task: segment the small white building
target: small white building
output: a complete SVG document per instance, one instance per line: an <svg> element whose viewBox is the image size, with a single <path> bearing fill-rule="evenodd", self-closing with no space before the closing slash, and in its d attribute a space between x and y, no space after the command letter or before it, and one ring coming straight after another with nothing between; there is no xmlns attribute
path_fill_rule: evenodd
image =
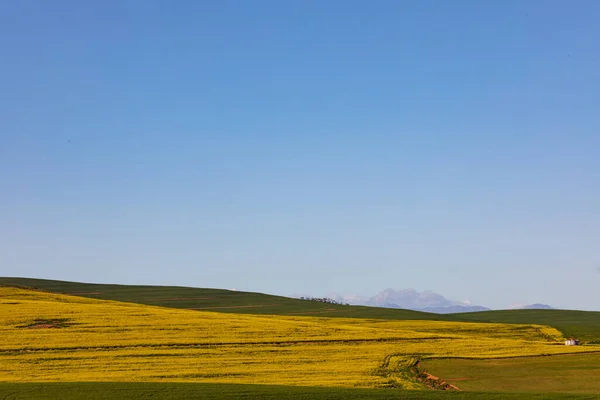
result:
<svg viewBox="0 0 600 400"><path fill-rule="evenodd" d="M579 341L580 340L571 338L565 341L565 345L570 346L574 346L579 345Z"/></svg>

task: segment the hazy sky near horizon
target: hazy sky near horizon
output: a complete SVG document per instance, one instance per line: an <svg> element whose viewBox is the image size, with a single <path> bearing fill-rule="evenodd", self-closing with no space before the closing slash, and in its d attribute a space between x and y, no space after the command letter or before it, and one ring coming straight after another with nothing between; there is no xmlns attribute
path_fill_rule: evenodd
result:
<svg viewBox="0 0 600 400"><path fill-rule="evenodd" d="M435 291L453 299L494 307L540 302L567 308L600 309L600 18L600 3L595 1L193 1L78 1L8 0L0 2L0 275L101 282L167 284L241 289L281 294L324 295L331 292L372 295L387 287Z"/></svg>

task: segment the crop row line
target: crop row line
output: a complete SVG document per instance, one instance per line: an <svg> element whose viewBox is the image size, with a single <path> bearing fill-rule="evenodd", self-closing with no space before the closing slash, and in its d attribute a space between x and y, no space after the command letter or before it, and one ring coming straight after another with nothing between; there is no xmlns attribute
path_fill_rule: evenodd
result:
<svg viewBox="0 0 600 400"><path fill-rule="evenodd" d="M32 347L0 349L0 354L20 352L40 352L62 350L67 351L72 350L76 351L83 350L107 350L137 348L161 348L165 347L172 348L207 348L220 347L243 346L282 346L312 344L336 344L359 343L386 342L409 342L429 340L453 340L458 339L455 337L438 337L422 337L404 338L400 337L384 338L341 339L324 339L283 341L259 341L237 342L182 343L145 343L126 345L94 346L76 346L44 348L45 347Z"/></svg>

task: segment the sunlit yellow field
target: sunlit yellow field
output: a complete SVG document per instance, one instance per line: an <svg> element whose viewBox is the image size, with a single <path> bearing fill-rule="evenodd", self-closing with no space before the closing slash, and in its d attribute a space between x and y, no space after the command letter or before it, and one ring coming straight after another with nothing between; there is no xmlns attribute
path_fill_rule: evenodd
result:
<svg viewBox="0 0 600 400"><path fill-rule="evenodd" d="M485 358L567 353L600 350L600 346L567 347L560 343L561 335L556 329L542 326L419 321L403 321L226 314L164 308L92 299L11 288L0 288L0 381L192 381L297 385L380 387L393 385L409 388L420 387L400 370L415 357L466 357Z"/></svg>

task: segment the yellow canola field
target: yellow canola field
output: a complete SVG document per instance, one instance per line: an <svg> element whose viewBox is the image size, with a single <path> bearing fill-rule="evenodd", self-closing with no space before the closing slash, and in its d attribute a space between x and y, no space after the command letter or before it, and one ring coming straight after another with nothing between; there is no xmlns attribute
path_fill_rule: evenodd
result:
<svg viewBox="0 0 600 400"><path fill-rule="evenodd" d="M466 357L485 358L567 353L600 350L600 346L568 347L560 344L561 334L555 329L543 326L425 321L399 321L338 318L296 317L229 314L165 308L68 296L0 286L0 382L67 381L190 381L295 385L381 387L392 386L419 388L401 369L416 357Z"/></svg>

